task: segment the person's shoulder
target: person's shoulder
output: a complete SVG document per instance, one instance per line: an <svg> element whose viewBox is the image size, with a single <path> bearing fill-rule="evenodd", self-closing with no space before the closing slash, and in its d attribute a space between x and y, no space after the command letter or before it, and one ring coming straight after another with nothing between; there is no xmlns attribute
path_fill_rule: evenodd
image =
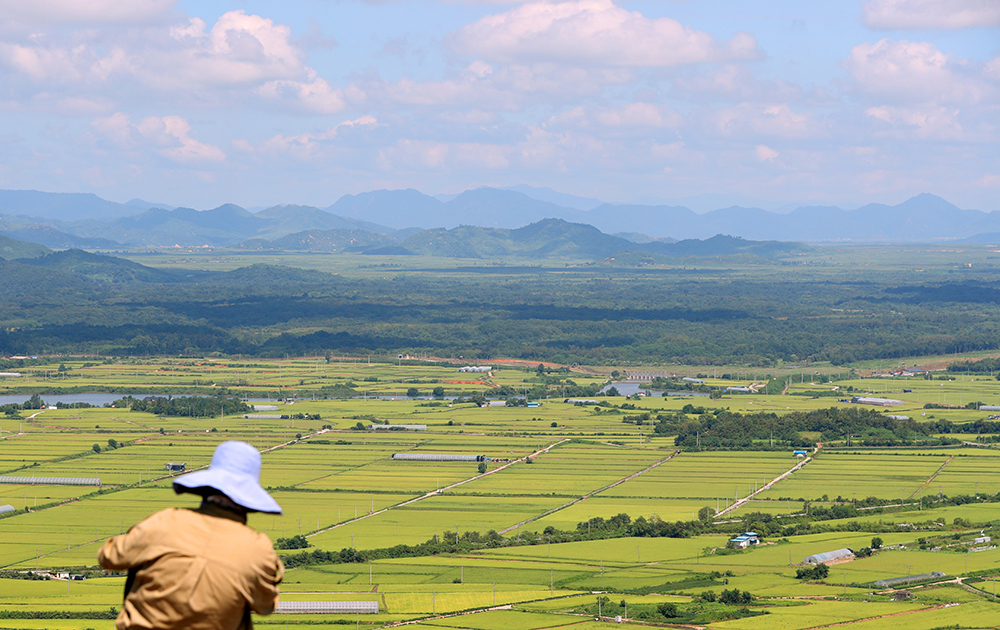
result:
<svg viewBox="0 0 1000 630"><path fill-rule="evenodd" d="M182 512L184 512L184 510L177 508L167 508L156 512L137 523L138 525L164 523L178 520L179 518L183 518Z"/></svg>

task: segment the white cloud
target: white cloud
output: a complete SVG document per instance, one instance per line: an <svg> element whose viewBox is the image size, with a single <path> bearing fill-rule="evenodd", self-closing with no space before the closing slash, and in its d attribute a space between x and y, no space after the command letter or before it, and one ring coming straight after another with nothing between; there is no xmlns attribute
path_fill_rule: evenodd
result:
<svg viewBox="0 0 1000 630"><path fill-rule="evenodd" d="M320 114L330 114L342 111L346 106L342 91L333 89L326 81L320 78L313 78L311 82L282 80L269 82L256 89L256 94L280 101L286 101L297 104L303 110Z"/></svg>
<svg viewBox="0 0 1000 630"><path fill-rule="evenodd" d="M850 55L843 65L848 71L854 83L861 91L891 102L932 101L958 103L975 103L981 100L985 85L971 72L972 66L965 61L953 62L931 42L892 41L887 38L874 43L864 43L853 47Z"/></svg>
<svg viewBox="0 0 1000 630"><path fill-rule="evenodd" d="M4 20L25 22L35 24L64 24L73 23L96 24L147 24L164 18L175 5L175 0L34 0L27 2L20 0L0 0L0 21Z"/></svg>
<svg viewBox="0 0 1000 630"><path fill-rule="evenodd" d="M452 44L459 50L485 59L509 63L529 64L548 62L571 66L615 67L670 67L684 64L754 58L757 54L756 42L750 34L740 33L727 43L719 43L710 34L689 28L670 18L651 19L617 6L610 0L576 0L565 2L531 2L502 13L487 16L452 33Z"/></svg>
<svg viewBox="0 0 1000 630"><path fill-rule="evenodd" d="M119 112L109 117L95 119L92 124L93 131L104 140L116 148L124 150L134 150L150 147L158 154L172 161L185 164L221 162L226 159L225 153L218 147L200 142L190 137L191 126L186 119L178 116L146 117L137 125L132 125L129 115Z"/></svg>
<svg viewBox="0 0 1000 630"><path fill-rule="evenodd" d="M393 145L380 150L375 162L383 169L391 171L399 169L467 172L472 169L493 171L507 169L511 164L511 159L516 153L514 148L505 144L493 144L469 142L447 142L406 138L400 138Z"/></svg>
<svg viewBox="0 0 1000 630"><path fill-rule="evenodd" d="M780 155L779 152L765 145L762 144L755 147L755 152L759 161L772 161Z"/></svg>
<svg viewBox="0 0 1000 630"><path fill-rule="evenodd" d="M717 66L713 66L701 72L702 68L696 73L682 73L672 81L676 89L687 97L713 97L738 101L778 101L785 102L799 100L803 96L800 88L779 78L763 81L756 78L752 70L744 64L727 63Z"/></svg>
<svg viewBox="0 0 1000 630"><path fill-rule="evenodd" d="M714 111L705 116L708 126L714 132L726 137L758 138L767 137L797 140L813 138L825 135L825 127L807 114L794 110L787 104L762 105L744 103Z"/></svg>
<svg viewBox="0 0 1000 630"><path fill-rule="evenodd" d="M309 161L322 157L322 149L324 145L338 137L341 132L355 128L364 128L371 129L380 125L375 116L365 115L356 119L344 121L334 127L318 132L310 132L287 136L279 134L268 139L256 146L244 139L234 140L232 145L242 151L249 153L257 153L269 155L288 155L300 161Z"/></svg>
<svg viewBox="0 0 1000 630"><path fill-rule="evenodd" d="M892 29L958 29L962 28L1000 26L1000 3L995 0L871 0L863 4L863 17L865 24L873 28Z"/></svg>
<svg viewBox="0 0 1000 630"><path fill-rule="evenodd" d="M146 100L150 89L172 100L217 104L254 97L277 102L302 111L325 114L341 111L345 106L343 91L333 87L306 64L305 54L294 42L289 27L260 16L237 10L224 13L211 28L201 19L193 18L169 28L146 28L140 38L124 37L111 46L105 46L96 33L78 32L67 38L29 37L20 42L0 42L0 67L6 66L12 73L11 79L23 79L35 85L64 86L108 98L115 94L124 100L139 91L145 92Z"/></svg>
<svg viewBox="0 0 1000 630"><path fill-rule="evenodd" d="M229 86L250 85L270 80L301 80L309 73L304 61L304 53L293 45L289 28L257 15L247 15L242 9L223 14L209 32L204 31L206 24L198 18L192 18L186 26L171 28L170 35L177 45L161 51L148 51L160 54L152 59L154 73L146 79L149 83L163 88L186 87L196 85Z"/></svg>
<svg viewBox="0 0 1000 630"><path fill-rule="evenodd" d="M933 138L938 139L958 139L962 134L962 127L959 121L959 110L954 108L937 107L917 108L912 108L885 106L871 107L865 111L867 115L887 123L894 128L899 129L903 132L896 135L901 139L906 140Z"/></svg>
<svg viewBox="0 0 1000 630"><path fill-rule="evenodd" d="M616 136L635 135L645 136L650 130L681 127L685 119L677 112L657 104L644 102L637 102L611 107L592 107L578 106L564 111L550 118L544 126L548 129L586 129L595 133L609 133Z"/></svg>

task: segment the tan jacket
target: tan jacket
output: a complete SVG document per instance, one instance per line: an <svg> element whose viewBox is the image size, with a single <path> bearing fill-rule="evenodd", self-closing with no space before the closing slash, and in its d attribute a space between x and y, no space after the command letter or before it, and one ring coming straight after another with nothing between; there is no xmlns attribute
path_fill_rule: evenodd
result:
<svg viewBox="0 0 1000 630"><path fill-rule="evenodd" d="M115 624L117 630L145 629L166 630L183 628L187 630L248 630L251 626L250 611L268 615L276 608L284 567L268 538L245 525L240 516L212 505L204 505L198 509L167 509L153 515L133 526L127 533L108 540L98 554L98 560L102 567L112 570L136 569L135 577Z"/></svg>

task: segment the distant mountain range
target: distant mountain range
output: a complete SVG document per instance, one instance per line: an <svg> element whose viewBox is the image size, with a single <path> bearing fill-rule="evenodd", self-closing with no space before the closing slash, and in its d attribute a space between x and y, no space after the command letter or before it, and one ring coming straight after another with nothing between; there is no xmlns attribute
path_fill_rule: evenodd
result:
<svg viewBox="0 0 1000 630"><path fill-rule="evenodd" d="M1000 242L1000 212L965 211L932 194L921 194L895 206L869 204L852 209L824 206L805 206L783 213L733 206L699 214L684 206L650 205L617 205L522 185L511 189L479 188L439 199L413 190L382 190L343 196L328 208L294 205L275 206L253 213L231 203L204 212L188 208L163 208L137 199L121 205L93 195L0 190L0 234L58 249L76 248L99 249L150 246L238 246L254 249L314 249L324 251L362 251L380 247L401 247L416 254L439 242L456 251L475 242L477 251L519 252L530 245L503 243L511 237L490 233L488 229L519 230L551 218L596 228L604 237L615 233L634 243L663 244L675 240L706 239L721 233L753 241L782 241L824 243L888 243L957 241L975 243ZM433 231L417 238L422 229Z"/></svg>

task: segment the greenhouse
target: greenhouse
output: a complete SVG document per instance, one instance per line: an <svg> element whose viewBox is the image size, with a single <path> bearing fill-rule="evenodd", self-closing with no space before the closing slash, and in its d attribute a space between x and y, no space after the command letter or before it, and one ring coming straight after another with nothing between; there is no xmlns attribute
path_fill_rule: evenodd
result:
<svg viewBox="0 0 1000 630"><path fill-rule="evenodd" d="M379 601L280 601L274 613L300 613L304 614L327 613L337 614L350 613L379 614Z"/></svg>
<svg viewBox="0 0 1000 630"><path fill-rule="evenodd" d="M35 485L59 485L82 486L100 486L101 482L100 478L51 477L27 476L4 476L0 478L0 484Z"/></svg>
<svg viewBox="0 0 1000 630"><path fill-rule="evenodd" d="M826 563L832 561L851 559L854 557L854 551L848 548L841 548L833 551L810 555L802 562L805 564L815 564Z"/></svg>

